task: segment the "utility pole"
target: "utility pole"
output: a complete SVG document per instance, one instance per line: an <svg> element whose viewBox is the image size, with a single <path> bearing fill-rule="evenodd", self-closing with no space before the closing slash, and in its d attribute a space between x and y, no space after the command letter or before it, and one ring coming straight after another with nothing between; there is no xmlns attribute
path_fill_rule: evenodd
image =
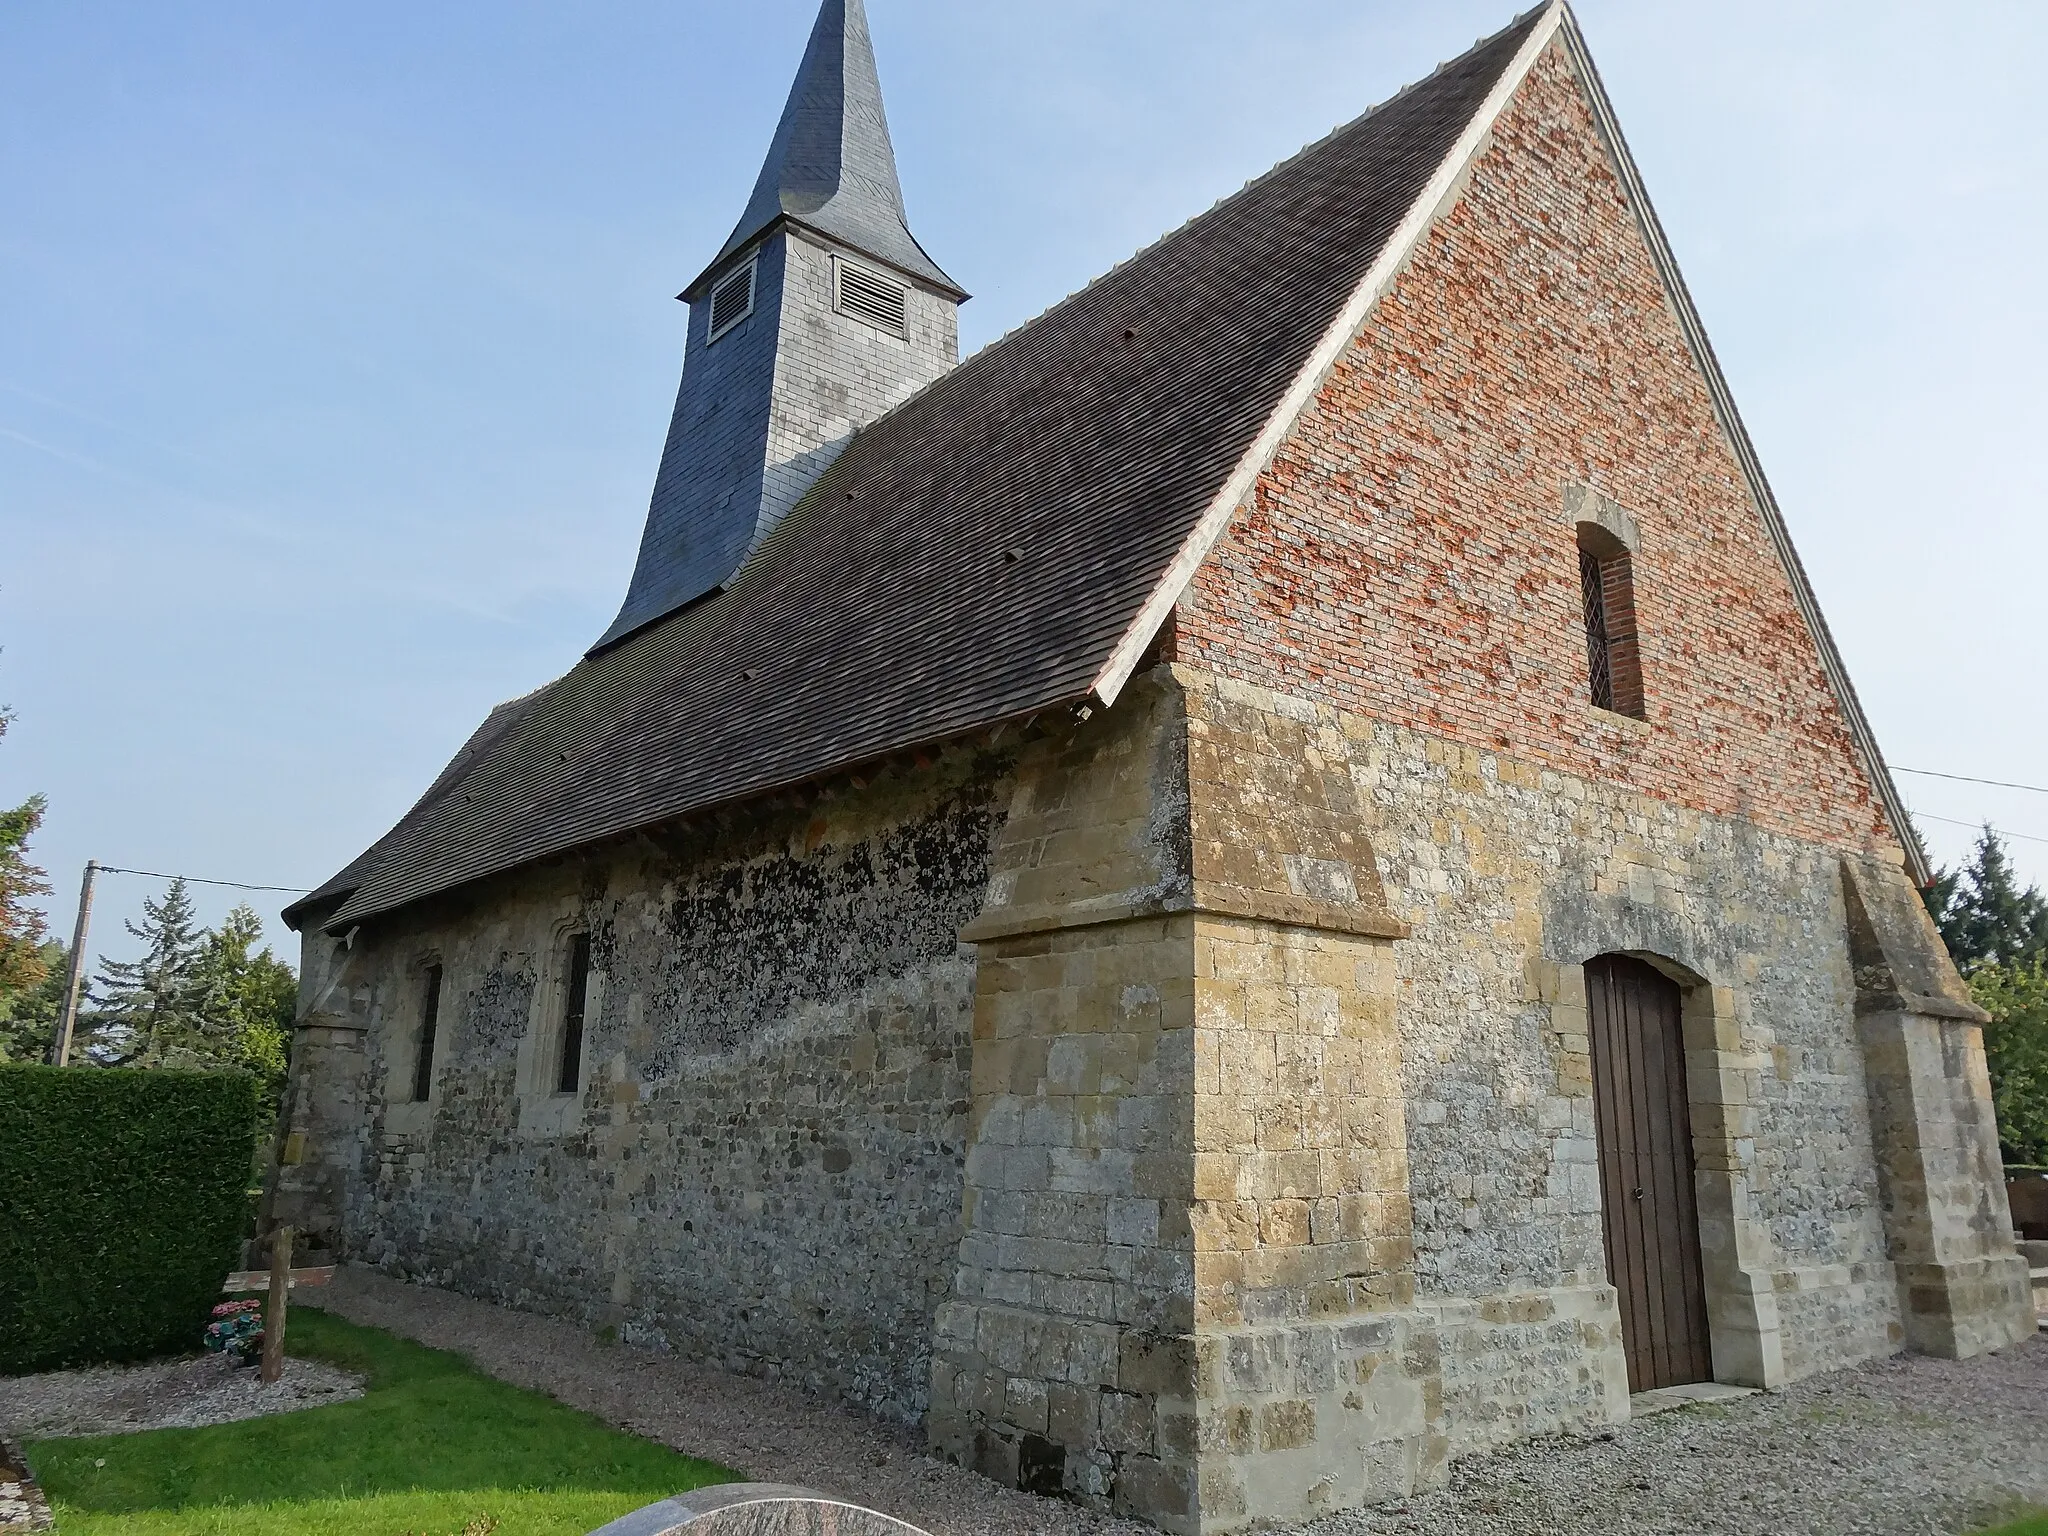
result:
<svg viewBox="0 0 2048 1536"><path fill-rule="evenodd" d="M97 865L96 861L88 860L84 869L79 906L69 961L69 970L61 1019L52 1054L53 1065L67 1066L84 975L84 957L89 928Z"/></svg>

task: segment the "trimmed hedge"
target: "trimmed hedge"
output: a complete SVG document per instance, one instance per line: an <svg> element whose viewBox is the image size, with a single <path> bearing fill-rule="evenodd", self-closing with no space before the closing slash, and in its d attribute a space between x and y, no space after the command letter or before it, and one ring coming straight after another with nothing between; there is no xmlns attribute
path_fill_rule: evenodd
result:
<svg viewBox="0 0 2048 1536"><path fill-rule="evenodd" d="M195 1351L249 1223L257 1083L248 1074L11 1066L0 1069L0 1375Z"/></svg>

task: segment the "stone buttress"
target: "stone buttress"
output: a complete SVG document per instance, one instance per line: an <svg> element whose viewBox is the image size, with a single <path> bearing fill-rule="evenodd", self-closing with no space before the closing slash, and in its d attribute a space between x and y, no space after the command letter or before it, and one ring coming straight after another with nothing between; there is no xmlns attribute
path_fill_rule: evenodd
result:
<svg viewBox="0 0 2048 1536"><path fill-rule="evenodd" d="M1317 712L1275 713L1236 705L1197 669L1160 667L1106 717L1027 765L994 860L989 905L964 936L979 944L972 1113L960 1275L936 1326L930 1435L935 1448L1008 1484L1077 1496L1179 1531L1215 1531L1372 1502L1440 1481L1448 1457L1444 1349L1515 1331L1536 1353L1567 1339L1570 1381L1540 1428L1606 1420L1625 1396L1612 1343L1612 1293L1604 1287L1417 1305L1393 945L1408 930L1390 914L1343 754L1319 755ZM1589 1336L1597 1366L1579 1361Z"/></svg>
<svg viewBox="0 0 2048 1536"><path fill-rule="evenodd" d="M1856 1006L1884 1219L1897 1278L1905 1341L1914 1350L1954 1358L1975 1355L2031 1336L2035 1328L2028 1267L2015 1248L1981 1030L1988 1016L1972 1002L1918 895L1897 869L1874 860L1846 858L1842 873L1856 988Z"/></svg>

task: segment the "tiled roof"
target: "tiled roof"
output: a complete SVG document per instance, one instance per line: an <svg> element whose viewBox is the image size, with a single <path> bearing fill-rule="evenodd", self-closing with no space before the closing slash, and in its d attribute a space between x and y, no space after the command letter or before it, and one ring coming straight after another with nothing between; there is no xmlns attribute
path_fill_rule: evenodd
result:
<svg viewBox="0 0 2048 1536"><path fill-rule="evenodd" d="M428 797L361 860L286 914L296 920L341 897L324 924L333 931L495 872L921 744L1084 699L1166 572L1540 18L1537 11L1308 149L1033 321L981 351L860 434L724 590L666 618L510 707L497 729L480 732Z"/></svg>

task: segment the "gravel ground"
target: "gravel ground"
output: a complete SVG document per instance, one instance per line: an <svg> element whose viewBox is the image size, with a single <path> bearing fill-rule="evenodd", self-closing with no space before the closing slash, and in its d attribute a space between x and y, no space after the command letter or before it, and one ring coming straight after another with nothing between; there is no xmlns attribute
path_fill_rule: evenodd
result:
<svg viewBox="0 0 2048 1536"><path fill-rule="evenodd" d="M1454 1531L1481 1536L1678 1536L1946 1536L2011 1514L2024 1504L2048 1505L2048 1340L2039 1339L1970 1363L1902 1356L1737 1401L1675 1409L1593 1438L1551 1438L1455 1463L1449 1489L1393 1506L1336 1516L1296 1531L1295 1536ZM552 1395L627 1430L732 1467L757 1480L800 1484L850 1498L945 1536L1139 1536L1150 1528L1011 1491L922 1455L916 1434L780 1387L651 1352L603 1344L581 1327L345 1269L319 1302L341 1316L465 1355L490 1375Z"/></svg>
<svg viewBox="0 0 2048 1536"><path fill-rule="evenodd" d="M2048 1505L2048 1339L2037 1338L1992 1356L1964 1362L1902 1356L1809 1379L1780 1391L1672 1410L1594 1438L1551 1438L1454 1463L1449 1489L1395 1506L1328 1518L1306 1529L1315 1536L1452 1531L1479 1536L1591 1536L1595 1533L1703 1536L1944 1536L2013 1517L2027 1505Z"/></svg>
<svg viewBox="0 0 2048 1536"><path fill-rule="evenodd" d="M226 1354L209 1355L132 1367L104 1367L0 1379L0 1431L15 1440L113 1433L217 1424L346 1401L363 1395L363 1378L323 1363L289 1359L280 1381L266 1388L258 1382L256 1367L237 1367Z"/></svg>

